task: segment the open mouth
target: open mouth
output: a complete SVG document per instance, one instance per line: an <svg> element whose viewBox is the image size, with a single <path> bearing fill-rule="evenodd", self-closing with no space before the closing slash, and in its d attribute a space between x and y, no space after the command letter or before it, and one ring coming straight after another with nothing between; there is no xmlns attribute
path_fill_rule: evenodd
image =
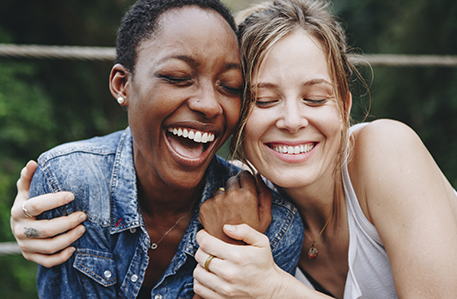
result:
<svg viewBox="0 0 457 299"><path fill-rule="evenodd" d="M309 144L295 145L297 146L283 145L268 145L271 149L277 152L282 154L295 155L306 153L310 151L314 148L315 144L316 143L307 143Z"/></svg>
<svg viewBox="0 0 457 299"><path fill-rule="evenodd" d="M209 148L211 144L215 139L215 134L210 132L205 132L187 128L177 128L169 127L167 130L167 137L170 144L177 153L185 157L192 158L198 158Z"/></svg>

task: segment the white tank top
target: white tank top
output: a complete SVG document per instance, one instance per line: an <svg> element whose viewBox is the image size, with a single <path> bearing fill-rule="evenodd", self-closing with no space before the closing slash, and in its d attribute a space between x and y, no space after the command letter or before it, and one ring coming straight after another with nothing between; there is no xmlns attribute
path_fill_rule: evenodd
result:
<svg viewBox="0 0 457 299"><path fill-rule="evenodd" d="M344 293L344 299L368 298L373 299L381 299L398 298L394 285L389 260L383 244L375 228L365 216L360 206L351 182L348 171L347 165L343 165L342 172L343 184L345 192L348 216L349 234L349 241L348 260L349 270L347 276ZM295 276L299 281L312 288L311 284L298 267ZM356 130L368 124L368 122L350 127L350 135Z"/></svg>

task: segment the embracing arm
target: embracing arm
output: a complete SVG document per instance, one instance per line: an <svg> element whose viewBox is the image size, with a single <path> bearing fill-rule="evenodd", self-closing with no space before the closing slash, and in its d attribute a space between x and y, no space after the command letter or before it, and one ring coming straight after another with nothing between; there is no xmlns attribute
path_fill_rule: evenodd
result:
<svg viewBox="0 0 457 299"><path fill-rule="evenodd" d="M291 275L276 265L271 253L268 237L245 224L232 226L228 225L224 226L224 230L231 238L241 240L250 246L243 246L228 244L210 235L204 231L200 231L197 235L197 240L201 247L196 254L198 265L194 272L195 281L194 286L195 292L208 299L215 298L283 298L322 299L330 297L309 288L300 282ZM209 271L204 270L204 265L210 253L215 256L209 266Z"/></svg>
<svg viewBox="0 0 457 299"><path fill-rule="evenodd" d="M76 212L68 216L64 216L50 220L38 220L34 217L46 211L70 203L74 198L73 194L68 192L62 192L47 194L28 199L31 179L37 166L36 162L30 161L21 172L21 176L17 183L18 193L12 208L10 221L12 231L23 254L26 259L37 263L48 268L62 263L69 259L75 250L74 247L68 247L85 232L85 228L81 223L86 219L86 215L81 212ZM27 217L22 210L23 206L32 217Z"/></svg>
<svg viewBox="0 0 457 299"><path fill-rule="evenodd" d="M349 167L354 186L363 210L368 219L374 224L385 246L391 266L396 291L400 298L453 298L457 292L457 198L452 188L417 135L408 127L398 122L383 120L374 122L355 133L354 156Z"/></svg>
<svg viewBox="0 0 457 299"><path fill-rule="evenodd" d="M270 215L270 209L262 211L262 206L271 207L271 192L259 177L257 189L258 201L255 192L253 177L246 173L240 178L240 187L232 179L227 184L227 192L217 192L215 198L204 203L200 210L200 217L206 229L199 232L196 237L200 247L196 254L198 265L194 271L194 289L196 293L207 299L214 298L330 298L303 285L289 273L295 273L296 263L303 239L301 220L297 215L289 222L283 218L284 214L293 215L293 210L281 211L276 207L272 212L277 215L268 229L271 240L263 233L270 222L270 217L266 223L257 219L262 219L264 214ZM208 266L209 272L205 268L205 264L210 254L214 256ZM213 229L215 227L224 229L220 232L206 232ZM253 223L256 229L240 223ZM252 188L250 192L242 191L243 188ZM275 257L279 264L273 259L272 248ZM241 240L236 244L231 240ZM265 195L268 200L265 205ZM280 234L285 231L284 235Z"/></svg>

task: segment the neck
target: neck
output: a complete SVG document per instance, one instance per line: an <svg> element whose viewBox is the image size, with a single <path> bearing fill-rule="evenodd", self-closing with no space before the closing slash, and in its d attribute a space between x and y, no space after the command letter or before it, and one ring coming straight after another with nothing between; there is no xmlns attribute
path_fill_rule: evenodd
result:
<svg viewBox="0 0 457 299"><path fill-rule="evenodd" d="M180 215L188 213L189 209L194 209L198 203L204 186L204 180L197 186L189 190L185 189L180 190L172 189L159 190L155 188L151 188L147 185L144 184L138 179L138 198L142 213L145 218L174 219L173 215Z"/></svg>
<svg viewBox="0 0 457 299"><path fill-rule="evenodd" d="M316 184L294 188L280 188L280 192L284 194L297 208L302 218L305 230L312 233L310 235L318 234L327 221L332 210L333 210L333 215L327 228L327 231L340 217L341 213L346 213L346 209L343 186L339 179L340 175L338 172L335 177L336 179L331 178L327 180L321 180Z"/></svg>

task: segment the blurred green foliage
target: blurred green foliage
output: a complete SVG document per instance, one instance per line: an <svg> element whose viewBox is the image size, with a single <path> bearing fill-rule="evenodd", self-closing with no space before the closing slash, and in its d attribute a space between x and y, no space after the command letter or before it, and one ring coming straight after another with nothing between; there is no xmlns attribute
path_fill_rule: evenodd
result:
<svg viewBox="0 0 457 299"><path fill-rule="evenodd" d="M21 169L28 160L37 158L40 153L60 143L102 135L124 128L127 124L125 111L117 105L108 90L108 77L112 62L33 59L21 59L0 57L0 242L14 241L9 226L10 209L16 193L15 184ZM457 68L433 67L387 67L373 66L374 78L369 68L362 67L361 71L371 85L371 109L367 121L379 118L391 118L403 121L416 130L452 184L457 187L457 156L451 148L457 148L457 80ZM349 44L358 52L368 53L457 55L457 1L451 0L333 0L332 7L346 28ZM0 43L93 46L114 46L117 27L123 14L133 0L25 0L21 1L3 0L0 4ZM20 255L0 256L0 286L3 298L36 298L35 283L36 265L23 259ZM355 85L353 111L355 121L362 121L370 100L360 85ZM224 0L234 12L246 7L253 1L239 0Z"/></svg>

